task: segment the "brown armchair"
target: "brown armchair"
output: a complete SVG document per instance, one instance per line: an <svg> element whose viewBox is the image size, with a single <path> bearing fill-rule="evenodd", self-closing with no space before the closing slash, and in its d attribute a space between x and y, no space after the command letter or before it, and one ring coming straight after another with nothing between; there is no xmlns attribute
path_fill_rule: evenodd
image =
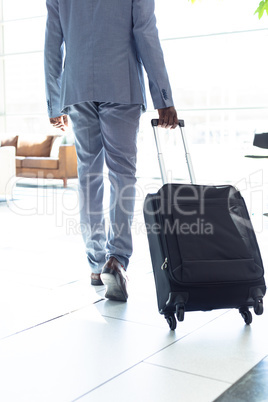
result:
<svg viewBox="0 0 268 402"><path fill-rule="evenodd" d="M75 147L73 144L59 144L55 151L55 147L56 141L61 140L61 137L52 135L44 137L33 136L29 137L25 137L23 135L1 140L2 146L9 145L15 146L16 150L16 177L39 178L62 179L64 187L66 187L68 178L77 178L77 157Z"/></svg>

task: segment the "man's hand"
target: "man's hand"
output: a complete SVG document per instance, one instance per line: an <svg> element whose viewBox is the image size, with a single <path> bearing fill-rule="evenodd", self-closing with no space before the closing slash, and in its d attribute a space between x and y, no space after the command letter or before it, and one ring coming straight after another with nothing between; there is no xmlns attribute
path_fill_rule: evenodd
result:
<svg viewBox="0 0 268 402"><path fill-rule="evenodd" d="M58 128L62 130L63 132L68 126L68 119L67 115L61 115L63 116L53 117L55 118L50 118L50 123L56 128Z"/></svg>
<svg viewBox="0 0 268 402"><path fill-rule="evenodd" d="M175 108L172 106L173 107L161 108L163 109L158 109L159 117L159 126L161 126L163 128L169 128L173 129L177 127L178 123L177 113Z"/></svg>

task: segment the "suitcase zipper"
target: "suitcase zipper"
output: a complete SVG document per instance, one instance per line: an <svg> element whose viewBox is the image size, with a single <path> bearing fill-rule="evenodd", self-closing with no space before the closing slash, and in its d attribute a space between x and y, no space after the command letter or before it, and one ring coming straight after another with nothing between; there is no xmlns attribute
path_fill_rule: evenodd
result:
<svg viewBox="0 0 268 402"><path fill-rule="evenodd" d="M163 270L167 269L168 265L168 260L166 257L162 265L161 266L161 270Z"/></svg>

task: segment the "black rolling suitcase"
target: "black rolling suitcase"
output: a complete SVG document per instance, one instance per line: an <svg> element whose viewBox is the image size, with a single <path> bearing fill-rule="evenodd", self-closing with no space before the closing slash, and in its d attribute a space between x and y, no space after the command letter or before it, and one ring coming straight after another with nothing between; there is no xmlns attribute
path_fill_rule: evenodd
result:
<svg viewBox="0 0 268 402"><path fill-rule="evenodd" d="M179 125L181 132L189 171L192 184L168 184L158 136L158 119L153 119L152 124L154 131L163 185L157 193L147 195L144 204L144 215L156 287L159 312L164 315L171 329L176 329L177 321L183 321L185 312L190 311L205 311L224 308L238 308L246 324L250 324L252 320L252 315L248 307L253 307L256 314L260 316L263 312L263 300L266 290L262 260L256 238L244 200L238 190L234 187L229 185L211 186L194 184L195 179L191 160L183 130L184 121L180 120Z"/></svg>

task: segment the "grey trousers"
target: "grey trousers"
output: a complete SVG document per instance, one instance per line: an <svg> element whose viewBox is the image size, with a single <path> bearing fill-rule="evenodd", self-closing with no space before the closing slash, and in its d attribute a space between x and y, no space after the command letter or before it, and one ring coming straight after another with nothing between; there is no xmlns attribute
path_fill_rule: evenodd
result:
<svg viewBox="0 0 268 402"><path fill-rule="evenodd" d="M135 199L137 136L142 109L141 105L124 105L112 103L86 102L70 106L68 112L71 119L75 135L75 142L78 159L78 168L80 215L81 229L86 248L87 257L93 273L99 273L109 257L114 256L126 269L132 252L132 246L131 225L133 218ZM110 185L109 216L109 223L107 229L103 207L104 183L104 176L103 172L104 160L108 168L108 177Z"/></svg>

